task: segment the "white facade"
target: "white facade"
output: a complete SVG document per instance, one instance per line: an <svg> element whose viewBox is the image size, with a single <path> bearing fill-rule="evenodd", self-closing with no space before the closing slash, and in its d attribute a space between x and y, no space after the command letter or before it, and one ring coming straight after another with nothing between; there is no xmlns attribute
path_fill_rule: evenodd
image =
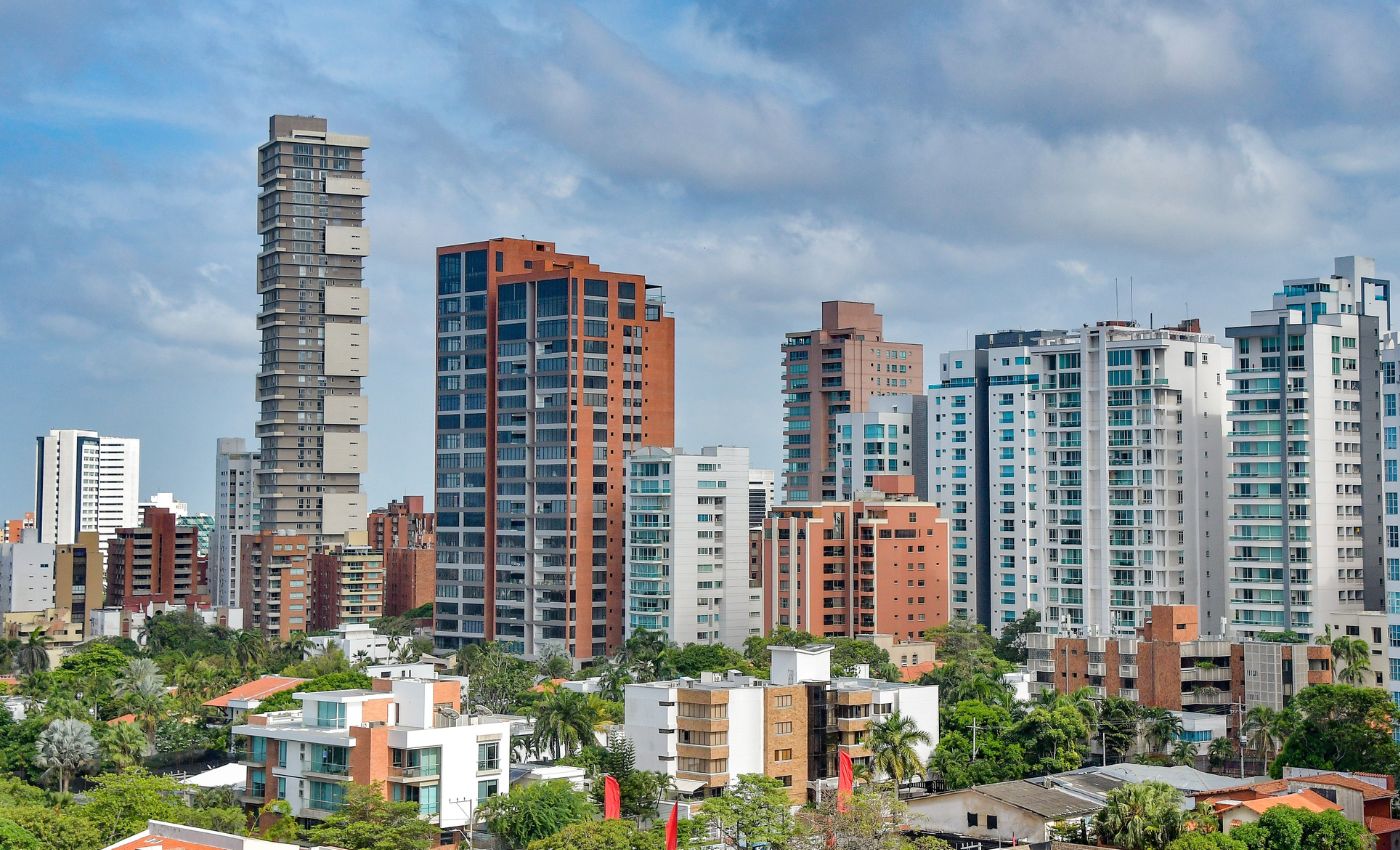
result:
<svg viewBox="0 0 1400 850"><path fill-rule="evenodd" d="M183 518L189 515L189 508L187 502L177 500L171 492L158 492L139 504L137 508L143 510L147 507L155 507L169 512L177 518Z"/></svg>
<svg viewBox="0 0 1400 850"><path fill-rule="evenodd" d="M775 502L776 476L775 471L771 469L749 468L749 528L756 528L761 527L764 519Z"/></svg>
<svg viewBox="0 0 1400 850"><path fill-rule="evenodd" d="M1145 329L1126 322L1105 322L1059 338L1044 338L1035 348L1043 409L1040 507L1044 581L1044 628L1132 637L1153 604L1198 604L1203 623L1214 623L1226 615L1223 525L1225 494L1223 422L1226 405L1228 350L1188 322L1176 328Z"/></svg>
<svg viewBox="0 0 1400 850"><path fill-rule="evenodd" d="M22 542L0 543L0 613L38 611L54 608L55 600L55 547L51 544L39 543L36 529L24 529Z"/></svg>
<svg viewBox="0 0 1400 850"><path fill-rule="evenodd" d="M259 451L249 451L243 438L218 438L216 454L214 530L211 535L209 558L210 587L215 604L236 605L240 597L239 581L240 541L245 536L260 531L260 502L255 477L260 461Z"/></svg>
<svg viewBox="0 0 1400 850"><path fill-rule="evenodd" d="M950 582L952 613L983 624L995 635L1031 607L1044 613L1040 552L1038 459L1040 419L1037 364L1030 347L1045 335L1063 335L1061 331L1017 330L978 335L973 348L941 354L938 382L930 385L928 422L930 498L950 521Z"/></svg>
<svg viewBox="0 0 1400 850"><path fill-rule="evenodd" d="M719 446L691 454L681 449L642 447L628 459L627 498L627 635L641 629L663 632L674 643L722 643L739 649L748 636L761 633L762 590L750 587L748 555L748 520L749 453L746 448Z"/></svg>
<svg viewBox="0 0 1400 850"><path fill-rule="evenodd" d="M253 801L272 798L287 799L294 817L322 820L336 809L348 783L385 781L389 799L418 801L421 816L446 829L472 824L476 808L485 798L509 791L512 716L462 716L455 710L439 710L442 683L463 681L446 677L439 679L391 679L383 690L349 690L296 694L302 709L261 715L266 724L252 723L235 726L232 733L248 741L241 759L251 770L245 799ZM372 752L368 759L351 752L359 747L384 747L388 752ZM288 747L270 747L269 741L285 742Z"/></svg>
<svg viewBox="0 0 1400 850"><path fill-rule="evenodd" d="M921 500L927 500L927 465L923 455L927 445L927 436L915 431L915 404L923 405L927 402L922 396L898 395L871 398L867 410L842 413L835 415L835 455L839 480L839 500L854 500L857 494L872 489L874 475L908 475L916 478L915 494Z"/></svg>
<svg viewBox="0 0 1400 850"><path fill-rule="evenodd" d="M342 624L327 634L308 637L308 642L322 654L334 645L352 664L362 658L367 660L372 664L386 664L394 661L397 656L397 649L391 649L388 636L379 633L370 625L364 623ZM412 637L403 637L402 642L410 641Z"/></svg>
<svg viewBox="0 0 1400 850"><path fill-rule="evenodd" d="M35 504L36 525L42 542L55 545L74 544L78 533L92 531L99 533L104 556L108 539L120 528L137 526L139 522L138 506L140 445L138 439L103 436L91 431L61 429L37 438Z"/></svg>
<svg viewBox="0 0 1400 850"><path fill-rule="evenodd" d="M1398 477L1382 463L1382 413L1396 395L1381 393L1380 338L1388 329L1388 282L1374 279L1374 261L1357 257L1337 258L1333 276L1285 281L1270 309L1253 311L1249 325L1227 330L1237 349L1231 389L1229 558L1232 625L1242 637L1289 628L1310 639L1337 613L1380 609L1384 598L1386 534L1400 524L1392 514L1382 516L1384 477Z"/></svg>

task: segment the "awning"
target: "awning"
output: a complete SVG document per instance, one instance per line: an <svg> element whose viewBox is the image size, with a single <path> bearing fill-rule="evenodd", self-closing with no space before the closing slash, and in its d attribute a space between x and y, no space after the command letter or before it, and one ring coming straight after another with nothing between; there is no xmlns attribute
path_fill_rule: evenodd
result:
<svg viewBox="0 0 1400 850"><path fill-rule="evenodd" d="M681 779L678 778L674 780L674 786L680 793L688 795L693 794L706 785L706 782L697 780Z"/></svg>

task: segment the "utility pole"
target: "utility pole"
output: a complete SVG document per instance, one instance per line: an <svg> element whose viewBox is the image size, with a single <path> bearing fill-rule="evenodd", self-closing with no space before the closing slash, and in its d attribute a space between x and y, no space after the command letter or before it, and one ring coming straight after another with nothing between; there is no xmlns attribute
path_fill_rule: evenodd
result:
<svg viewBox="0 0 1400 850"><path fill-rule="evenodd" d="M971 725L973 735L972 740L972 749L971 758L974 762L977 755L977 741L978 723L976 718L974 718Z"/></svg>

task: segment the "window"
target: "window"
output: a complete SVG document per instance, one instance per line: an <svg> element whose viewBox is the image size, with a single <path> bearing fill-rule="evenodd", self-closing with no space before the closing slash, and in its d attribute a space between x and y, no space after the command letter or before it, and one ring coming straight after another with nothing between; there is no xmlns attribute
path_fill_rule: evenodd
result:
<svg viewBox="0 0 1400 850"><path fill-rule="evenodd" d="M345 704L328 701L317 701L317 726L325 728L340 728L346 725Z"/></svg>
<svg viewBox="0 0 1400 850"><path fill-rule="evenodd" d="M792 734L793 726L792 721L786 721L782 722L774 723L774 735L787 735Z"/></svg>
<svg viewBox="0 0 1400 850"><path fill-rule="evenodd" d="M971 812L967 812L967 826L971 827L975 827L979 825L979 817L978 813Z"/></svg>
<svg viewBox="0 0 1400 850"><path fill-rule="evenodd" d="M786 748L782 749L774 750L774 761L777 762L792 760L792 748Z"/></svg>
<svg viewBox="0 0 1400 850"><path fill-rule="evenodd" d="M491 771L499 769L499 742L495 741L478 743L478 770L485 771Z"/></svg>
<svg viewBox="0 0 1400 850"><path fill-rule="evenodd" d="M775 708L790 708L792 705L792 694L780 694L775 696L774 705Z"/></svg>
<svg viewBox="0 0 1400 850"><path fill-rule="evenodd" d="M480 781L478 785L478 803L496 795L498 792L498 780L493 779Z"/></svg>

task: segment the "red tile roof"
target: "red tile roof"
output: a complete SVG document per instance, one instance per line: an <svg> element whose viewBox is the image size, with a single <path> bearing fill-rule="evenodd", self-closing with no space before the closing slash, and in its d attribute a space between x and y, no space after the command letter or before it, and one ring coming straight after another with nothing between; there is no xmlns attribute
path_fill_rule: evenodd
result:
<svg viewBox="0 0 1400 850"><path fill-rule="evenodd" d="M265 699L274 694L291 689L308 680L300 678L276 676L269 675L240 685L226 693L203 703L207 707L227 708L232 700Z"/></svg>
<svg viewBox="0 0 1400 850"><path fill-rule="evenodd" d="M1291 777L1288 781L1295 783L1313 783L1334 786L1354 790L1362 793L1365 800L1388 799L1393 796L1393 792L1368 782L1334 773L1327 773L1314 776L1301 776Z"/></svg>
<svg viewBox="0 0 1400 850"><path fill-rule="evenodd" d="M1388 817L1367 817L1365 820L1365 825L1368 831L1377 836L1392 833L1400 830L1400 819L1396 819Z"/></svg>
<svg viewBox="0 0 1400 850"><path fill-rule="evenodd" d="M1239 805L1260 814L1274 807L1281 805L1297 809L1303 809L1314 812L1320 812L1330 810L1340 810L1340 806L1330 801L1311 789L1307 789L1298 793L1256 799L1243 802Z"/></svg>
<svg viewBox="0 0 1400 850"><path fill-rule="evenodd" d="M110 846L105 850L225 850L225 848L210 844L193 842L186 840L157 835L150 835L143 832L123 842Z"/></svg>
<svg viewBox="0 0 1400 850"><path fill-rule="evenodd" d="M112 726L129 723L133 723L137 721L136 715L131 713L127 713L111 719L107 721L107 725Z"/></svg>
<svg viewBox="0 0 1400 850"><path fill-rule="evenodd" d="M942 662L934 660L898 667L902 681L908 683L917 681L924 673L930 672L941 666Z"/></svg>

